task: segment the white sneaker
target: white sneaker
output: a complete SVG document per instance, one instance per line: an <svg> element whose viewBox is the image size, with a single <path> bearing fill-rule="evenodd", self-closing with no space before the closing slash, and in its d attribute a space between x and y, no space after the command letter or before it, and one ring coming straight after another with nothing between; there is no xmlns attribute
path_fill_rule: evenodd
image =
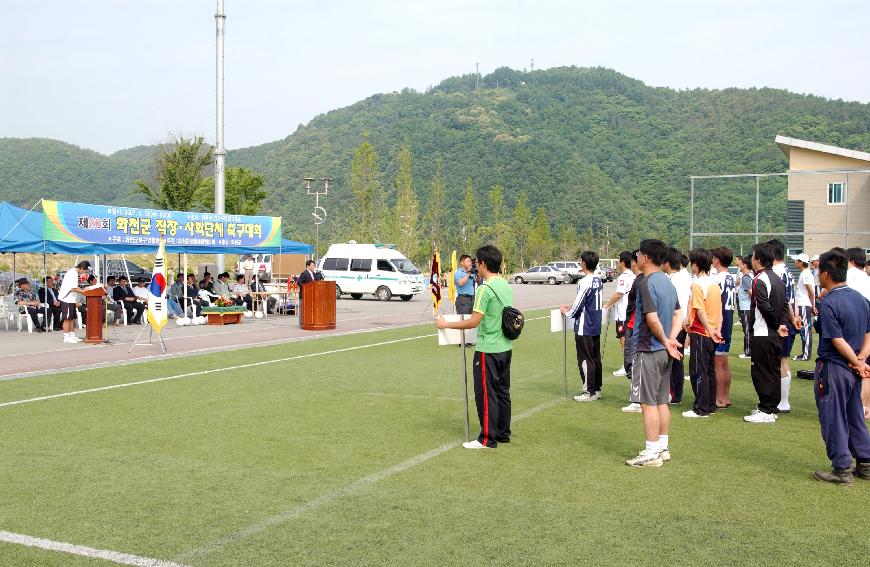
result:
<svg viewBox="0 0 870 567"><path fill-rule="evenodd" d="M73 343L78 343L83 342L83 339L80 338L74 335L74 336L71 337L70 342Z"/></svg>
<svg viewBox="0 0 870 567"><path fill-rule="evenodd" d="M631 403L626 406L621 408L621 411L625 413L642 413L642 409L640 403Z"/></svg>
<svg viewBox="0 0 870 567"><path fill-rule="evenodd" d="M690 375L685 375L684 377L684 381L690 381L691 377Z"/></svg>
<svg viewBox="0 0 870 567"><path fill-rule="evenodd" d="M621 367L621 368L613 372L612 373L613 376L618 377L623 377L627 375L626 371L624 367Z"/></svg>
<svg viewBox="0 0 870 567"><path fill-rule="evenodd" d="M645 450L639 453L636 457L625 461L626 465L636 467L661 467L663 463L659 453L652 453Z"/></svg>
<svg viewBox="0 0 870 567"><path fill-rule="evenodd" d="M671 456L669 450L670 449L663 449L659 454L659 458L664 462L670 461L671 460Z"/></svg>
<svg viewBox="0 0 870 567"><path fill-rule="evenodd" d="M578 402L582 402L599 400L601 396L599 391L593 394L588 392L584 392L581 394L573 397L574 400Z"/></svg>
<svg viewBox="0 0 870 567"><path fill-rule="evenodd" d="M738 358L743 359L748 359L752 358L750 356L745 354L746 353L740 353L738 356Z"/></svg>
<svg viewBox="0 0 870 567"><path fill-rule="evenodd" d="M685 347L684 352L684 356L689 356L691 352L691 351L690 347Z"/></svg>
<svg viewBox="0 0 870 567"><path fill-rule="evenodd" d="M790 413L790 404L785 404L781 402L777 407L778 411L782 413Z"/></svg>
<svg viewBox="0 0 870 567"><path fill-rule="evenodd" d="M463 447L467 449L492 449L488 446L481 444L477 439L472 441L466 442L463 443Z"/></svg>
<svg viewBox="0 0 870 567"><path fill-rule="evenodd" d="M757 410L749 415L744 417L744 421L751 423L776 423L776 418L774 414L768 414Z"/></svg>
<svg viewBox="0 0 870 567"><path fill-rule="evenodd" d="M711 416L707 415L701 415L694 412L694 410L689 410L681 413L682 416L688 418L708 418Z"/></svg>

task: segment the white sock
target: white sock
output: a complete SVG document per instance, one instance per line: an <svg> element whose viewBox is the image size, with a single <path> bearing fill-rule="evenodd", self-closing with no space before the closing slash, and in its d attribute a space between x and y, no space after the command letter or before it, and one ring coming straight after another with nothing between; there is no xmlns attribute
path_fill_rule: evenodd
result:
<svg viewBox="0 0 870 567"><path fill-rule="evenodd" d="M669 436L667 435L660 435L658 440L659 450L662 451L668 450L668 444Z"/></svg>
<svg viewBox="0 0 870 567"><path fill-rule="evenodd" d="M787 375L781 378L781 400L779 404L780 408L790 408L789 399L791 379L791 373L788 373Z"/></svg>
<svg viewBox="0 0 870 567"><path fill-rule="evenodd" d="M657 441L646 441L646 452L651 453L655 453L659 452L659 442Z"/></svg>

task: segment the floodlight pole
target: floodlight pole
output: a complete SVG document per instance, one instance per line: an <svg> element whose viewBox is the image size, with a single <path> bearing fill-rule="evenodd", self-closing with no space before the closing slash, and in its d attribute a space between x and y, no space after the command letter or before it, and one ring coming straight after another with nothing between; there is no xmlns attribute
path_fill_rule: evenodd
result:
<svg viewBox="0 0 870 567"><path fill-rule="evenodd" d="M225 157L226 153L224 142L224 47L225 25L224 0L217 0L217 10L215 15L216 25L216 146L213 153L215 160L215 170L214 174L215 188L215 214L221 215L225 214ZM222 253L216 256L217 270L219 274L224 271L224 257Z"/></svg>
<svg viewBox="0 0 870 567"><path fill-rule="evenodd" d="M690 187L690 219L689 250L693 250L694 224L694 208L695 186L695 181L692 177Z"/></svg>
<svg viewBox="0 0 870 567"><path fill-rule="evenodd" d="M756 186L755 219L755 243L758 244L759 240L759 232L760 228L759 221L760 199L760 177L756 175Z"/></svg>
<svg viewBox="0 0 870 567"><path fill-rule="evenodd" d="M325 177L320 180L323 182L323 191L312 190L311 185L316 179L308 177L303 179L305 183L307 194L315 196L315 206L312 215L314 217L315 237L315 242L314 257L318 258L319 242L319 226L325 221L326 215L326 210L319 205L319 195L328 195L330 177Z"/></svg>

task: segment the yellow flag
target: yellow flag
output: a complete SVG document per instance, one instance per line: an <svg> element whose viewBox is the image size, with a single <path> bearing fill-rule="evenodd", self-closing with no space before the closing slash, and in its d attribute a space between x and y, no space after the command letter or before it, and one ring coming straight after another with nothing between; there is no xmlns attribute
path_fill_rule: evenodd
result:
<svg viewBox="0 0 870 567"><path fill-rule="evenodd" d="M451 258L451 270L448 277L448 299L455 302L457 296L457 292L454 279L455 273L457 269L457 254L455 250L453 250Z"/></svg>

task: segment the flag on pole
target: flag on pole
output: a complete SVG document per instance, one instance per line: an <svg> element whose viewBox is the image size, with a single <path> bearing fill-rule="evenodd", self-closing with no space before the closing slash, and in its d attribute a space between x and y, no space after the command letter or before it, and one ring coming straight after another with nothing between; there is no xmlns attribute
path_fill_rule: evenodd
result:
<svg viewBox="0 0 870 567"><path fill-rule="evenodd" d="M150 285L148 289L148 299L147 318L152 328L159 334L168 321L168 307L166 297L165 254L165 241L161 239L160 244L155 259L153 272Z"/></svg>
<svg viewBox="0 0 870 567"><path fill-rule="evenodd" d="M457 269L457 254L454 249L451 256L451 271L448 278L448 299L454 303L457 296L457 292L455 284L455 273Z"/></svg>
<svg viewBox="0 0 870 567"><path fill-rule="evenodd" d="M432 268L430 278L430 290L433 302L433 311L436 312L440 306L441 300L440 266L440 257L436 249L433 255L432 262Z"/></svg>

